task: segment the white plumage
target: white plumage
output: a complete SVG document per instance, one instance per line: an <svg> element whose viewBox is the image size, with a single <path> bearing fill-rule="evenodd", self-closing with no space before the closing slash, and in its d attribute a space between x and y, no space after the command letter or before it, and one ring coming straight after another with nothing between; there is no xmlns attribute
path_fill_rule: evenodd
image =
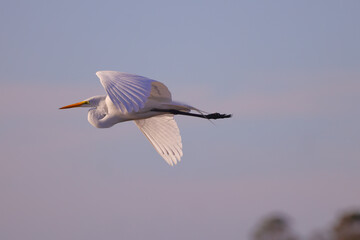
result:
<svg viewBox="0 0 360 240"><path fill-rule="evenodd" d="M226 118L232 116L217 113L206 115L194 107L178 102L172 101L171 93L165 85L160 82L144 77L132 74L113 71L100 71L95 74L99 77L101 83L105 89L107 95L91 97L81 102L65 106L59 109L78 107L90 107L88 114L88 121L94 126L98 128L107 128L121 122L134 120L136 124L148 139L157 151L164 159L168 164L173 165L180 161L183 154L182 149L182 144L179 129L174 119L173 114L180 114L206 118L211 119ZM198 111L201 114L188 113L192 110Z"/></svg>
<svg viewBox="0 0 360 240"><path fill-rule="evenodd" d="M151 85L154 80L143 77L136 75L125 73L110 71L100 71L95 74L99 77L100 81L114 105L124 114L132 112L137 112L144 107L145 103L150 95L151 89Z"/></svg>
<svg viewBox="0 0 360 240"><path fill-rule="evenodd" d="M135 119L135 123L152 144L156 150L164 159L168 164L173 165L180 161L183 154L182 149L182 145L180 133L179 129L174 119L173 115L166 114L166 115L157 116L146 119L136 120Z"/></svg>

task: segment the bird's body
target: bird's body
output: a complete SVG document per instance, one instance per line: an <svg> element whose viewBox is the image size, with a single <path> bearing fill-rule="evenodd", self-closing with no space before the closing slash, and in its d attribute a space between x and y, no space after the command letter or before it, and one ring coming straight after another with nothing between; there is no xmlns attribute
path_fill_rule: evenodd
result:
<svg viewBox="0 0 360 240"><path fill-rule="evenodd" d="M94 127L101 128L108 128L118 123L128 121L149 118L157 115L161 115L161 113L155 112L150 112L151 107L150 106L155 104L152 104L147 103L144 107L137 112L123 113L119 111L108 96L99 96L95 97L99 100L99 106L91 108L88 112L88 120Z"/></svg>
<svg viewBox="0 0 360 240"><path fill-rule="evenodd" d="M136 124L153 145L160 155L171 165L175 164L181 159L182 153L182 146L180 133L173 116L175 114L189 115L211 119L226 118L232 115L216 114L204 115L201 111L193 107L183 103L173 101L169 90L165 85L157 81L140 76L131 74L112 71L101 71L96 73L105 89L108 95L91 97L81 102L62 107L61 109L76 107L90 107L88 114L88 120L94 127L101 128L108 128L118 123L128 121L134 120ZM198 111L200 114L189 113L192 110Z"/></svg>

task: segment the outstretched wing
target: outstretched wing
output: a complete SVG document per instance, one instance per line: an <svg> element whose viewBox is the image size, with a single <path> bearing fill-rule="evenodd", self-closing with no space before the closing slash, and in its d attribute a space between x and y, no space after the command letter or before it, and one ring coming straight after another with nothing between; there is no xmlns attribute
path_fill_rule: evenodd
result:
<svg viewBox="0 0 360 240"><path fill-rule="evenodd" d="M156 81L145 77L132 74L125 73L113 71L100 71L95 74L99 77L101 84L102 84L111 100L118 109L123 113L136 112L140 109L144 107L145 103L150 95L152 91L152 83L160 83Z"/></svg>
<svg viewBox="0 0 360 240"><path fill-rule="evenodd" d="M163 157L166 162L172 166L181 160L182 154L183 156L181 138L179 129L174 119L173 115L167 114L166 115L162 115L140 120L135 120L135 123L151 143L159 154Z"/></svg>
<svg viewBox="0 0 360 240"><path fill-rule="evenodd" d="M166 86L160 82L156 81L153 81L151 85L151 92L149 98L159 101L166 101L170 102L172 99L171 93L170 92Z"/></svg>

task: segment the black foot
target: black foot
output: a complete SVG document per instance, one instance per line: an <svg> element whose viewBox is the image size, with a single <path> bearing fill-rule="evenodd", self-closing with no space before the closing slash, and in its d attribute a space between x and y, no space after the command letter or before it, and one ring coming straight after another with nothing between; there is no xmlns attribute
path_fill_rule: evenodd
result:
<svg viewBox="0 0 360 240"><path fill-rule="evenodd" d="M223 114L217 113L213 113L211 114L205 115L205 118L210 119L220 119L229 118L233 116L230 114Z"/></svg>

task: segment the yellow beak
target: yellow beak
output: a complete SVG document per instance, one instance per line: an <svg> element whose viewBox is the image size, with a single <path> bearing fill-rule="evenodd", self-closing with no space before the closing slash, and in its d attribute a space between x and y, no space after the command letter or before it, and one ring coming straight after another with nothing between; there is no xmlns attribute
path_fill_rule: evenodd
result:
<svg viewBox="0 0 360 240"><path fill-rule="evenodd" d="M80 102L69 105L59 108L60 109L65 109L77 107L81 107L83 104L87 104L90 102L86 101L81 101L83 102Z"/></svg>

